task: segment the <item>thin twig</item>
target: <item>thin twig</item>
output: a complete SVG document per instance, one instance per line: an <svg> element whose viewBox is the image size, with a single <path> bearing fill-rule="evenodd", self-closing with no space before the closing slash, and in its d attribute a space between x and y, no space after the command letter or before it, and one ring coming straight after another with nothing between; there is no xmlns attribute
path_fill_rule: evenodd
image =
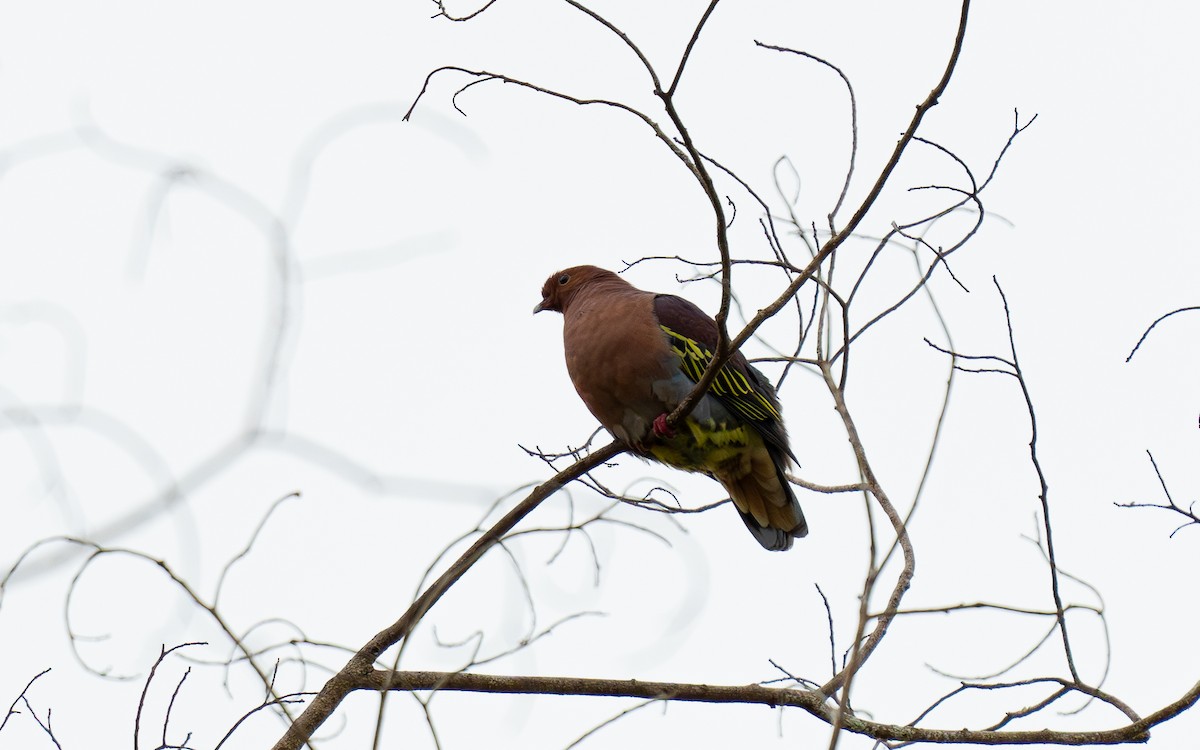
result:
<svg viewBox="0 0 1200 750"><path fill-rule="evenodd" d="M1154 321L1144 332L1127 357L1125 361L1127 363L1131 360L1142 344L1157 325L1170 317L1180 313L1200 310L1200 306L1191 306L1177 309L1163 315Z"/></svg>
<svg viewBox="0 0 1200 750"><path fill-rule="evenodd" d="M164 646L160 648L160 654L152 666L147 677L137 705L134 722L133 744L134 750L138 750L139 746L140 725L146 698L151 684L158 668L163 662L167 656L177 650L191 646L202 646L208 644L205 642L192 642L176 645L169 649Z"/></svg>
<svg viewBox="0 0 1200 750"><path fill-rule="evenodd" d="M1030 420L1031 434L1029 445L1030 459L1036 473L1040 487L1039 498L1042 510L1047 554L1049 561L1052 595L1058 615L1058 624L1062 639L1065 657L1071 674L1076 683L1081 682L1074 660L1065 617L1065 612L1059 589L1059 580L1058 567L1053 542L1048 495L1048 486L1037 452L1038 431L1033 401L1017 356L1010 312L1007 299L997 279L993 275L993 282L1001 298L1003 304L1014 373L1020 386Z"/></svg>

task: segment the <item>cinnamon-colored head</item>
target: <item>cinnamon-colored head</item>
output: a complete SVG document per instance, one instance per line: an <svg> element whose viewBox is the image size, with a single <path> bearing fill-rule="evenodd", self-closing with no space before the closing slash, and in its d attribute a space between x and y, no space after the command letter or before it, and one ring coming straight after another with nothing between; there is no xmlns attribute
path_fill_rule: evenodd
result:
<svg viewBox="0 0 1200 750"><path fill-rule="evenodd" d="M562 313L580 290L598 282L615 282L623 286L628 284L613 272L592 265L585 265L568 268L554 273L547 279L542 288L542 300L534 308L533 313L549 310Z"/></svg>

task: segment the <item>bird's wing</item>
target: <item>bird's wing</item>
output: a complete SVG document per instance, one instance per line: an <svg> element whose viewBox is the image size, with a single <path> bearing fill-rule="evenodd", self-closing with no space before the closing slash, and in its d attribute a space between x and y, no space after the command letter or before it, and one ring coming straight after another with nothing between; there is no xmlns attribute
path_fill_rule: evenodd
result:
<svg viewBox="0 0 1200 750"><path fill-rule="evenodd" d="M790 454L782 427L779 404L772 386L763 375L750 365L740 352L735 352L712 380L708 390L734 413L755 425L764 436ZM717 344L718 330L715 322L697 306L685 299L672 295L657 295L654 301L654 311L673 351L679 359L681 368L692 382L698 382L711 361Z"/></svg>

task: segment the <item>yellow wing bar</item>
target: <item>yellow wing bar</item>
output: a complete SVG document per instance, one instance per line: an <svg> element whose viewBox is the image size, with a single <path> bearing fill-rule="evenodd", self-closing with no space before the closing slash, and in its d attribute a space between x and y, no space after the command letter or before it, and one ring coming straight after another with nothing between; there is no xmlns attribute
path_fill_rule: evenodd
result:
<svg viewBox="0 0 1200 750"><path fill-rule="evenodd" d="M745 375L727 363L716 374L709 387L710 392L721 398L742 416L754 421L766 421L780 418L779 412L773 404L749 382ZM692 382L698 382L713 358L713 353L695 341L674 331L667 326L660 324L660 328L669 336L672 349L679 358L682 369Z"/></svg>

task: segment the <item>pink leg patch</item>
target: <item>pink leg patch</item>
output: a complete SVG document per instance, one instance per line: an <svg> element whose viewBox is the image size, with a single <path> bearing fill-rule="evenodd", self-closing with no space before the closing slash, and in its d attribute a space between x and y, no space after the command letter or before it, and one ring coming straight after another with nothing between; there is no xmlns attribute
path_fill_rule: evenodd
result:
<svg viewBox="0 0 1200 750"><path fill-rule="evenodd" d="M675 432L667 423L667 419L668 415L664 413L655 418L652 425L653 432L657 437L664 438L671 438L675 436Z"/></svg>

